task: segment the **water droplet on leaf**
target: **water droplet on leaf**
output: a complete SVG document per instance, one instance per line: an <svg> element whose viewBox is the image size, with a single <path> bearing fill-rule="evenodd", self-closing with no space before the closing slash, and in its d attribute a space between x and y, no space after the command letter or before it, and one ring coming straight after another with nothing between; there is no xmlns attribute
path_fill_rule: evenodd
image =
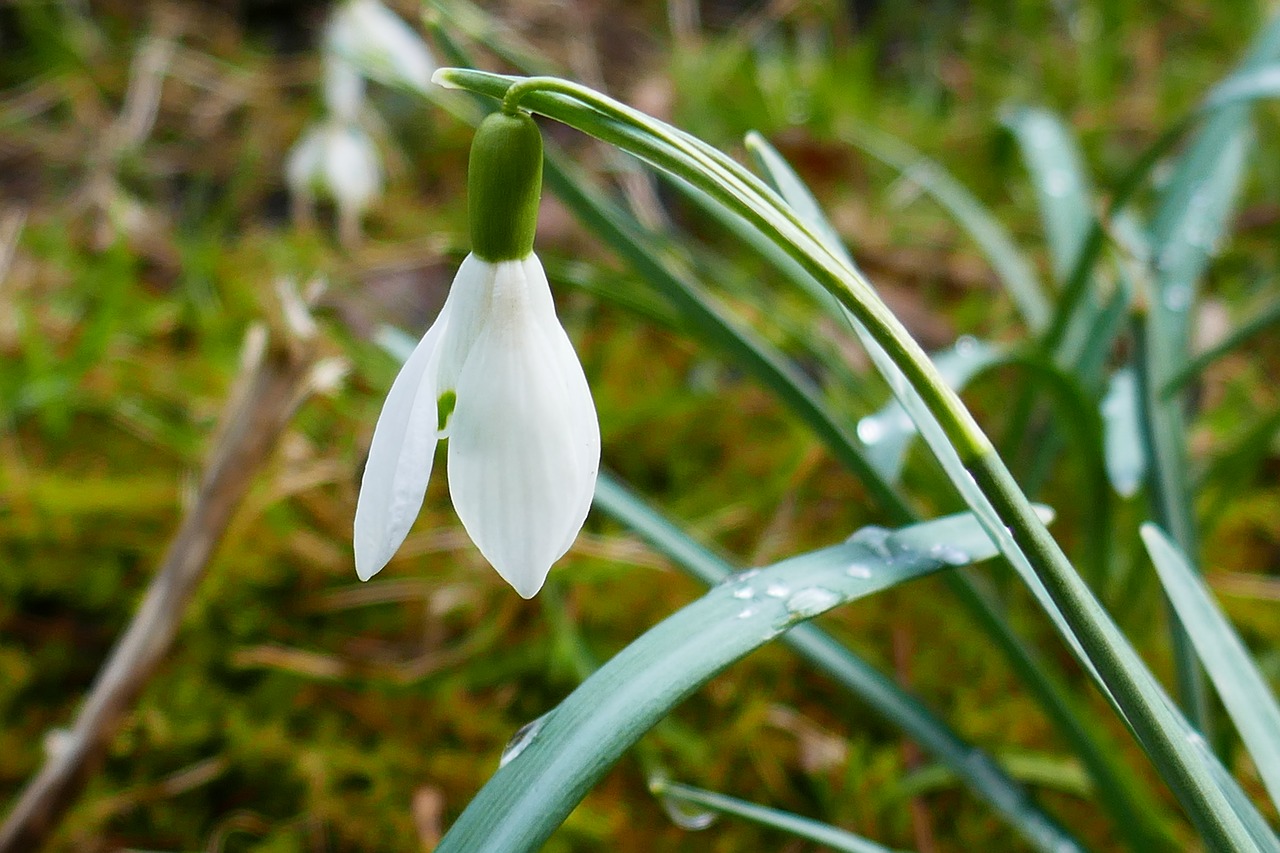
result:
<svg viewBox="0 0 1280 853"><path fill-rule="evenodd" d="M536 737L545 722L547 715L543 715L519 728L504 748L499 760L499 767L503 767L522 753Z"/></svg>
<svg viewBox="0 0 1280 853"><path fill-rule="evenodd" d="M808 587L793 594L786 602L785 607L792 616L803 619L815 616L829 609L839 603L841 597L836 593L821 587Z"/></svg>

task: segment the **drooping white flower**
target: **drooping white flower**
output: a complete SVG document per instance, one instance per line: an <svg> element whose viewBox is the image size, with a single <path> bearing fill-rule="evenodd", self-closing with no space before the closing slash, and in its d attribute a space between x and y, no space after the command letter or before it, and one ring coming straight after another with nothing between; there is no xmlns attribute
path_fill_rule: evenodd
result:
<svg viewBox="0 0 1280 853"><path fill-rule="evenodd" d="M356 511L354 540L357 574L364 580L381 570L403 542L423 502L437 440L448 437L447 472L454 507L466 530L489 563L526 599L542 587L551 565L569 549L582 526L593 496L600 455L600 433L592 398L582 367L556 314L546 276L532 246L541 171L541 140L530 117L496 116L482 124L473 147L469 180L473 251L462 263L441 313L405 363L392 386L375 429Z"/></svg>
<svg viewBox="0 0 1280 853"><path fill-rule="evenodd" d="M324 46L327 57L338 58L350 63L371 78L390 85L398 85L425 92L436 67L433 56L419 35L397 15L377 0L345 0L336 9L327 26Z"/></svg>

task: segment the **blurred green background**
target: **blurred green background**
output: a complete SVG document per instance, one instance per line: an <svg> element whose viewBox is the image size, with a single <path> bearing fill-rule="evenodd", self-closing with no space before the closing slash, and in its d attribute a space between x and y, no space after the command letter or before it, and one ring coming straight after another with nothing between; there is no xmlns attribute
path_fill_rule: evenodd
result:
<svg viewBox="0 0 1280 853"><path fill-rule="evenodd" d="M346 381L306 402L238 513L185 618L178 641L49 847L59 850L393 851L428 849L489 775L510 735L574 689L579 648L603 661L700 590L618 526L595 514L542 598L523 602L489 569L461 531L438 474L414 533L389 568L365 586L355 579L349 538L362 457L396 364L371 341L379 323L425 330L467 245L464 182L470 129L408 93L372 87L388 184L355 245L340 245L327 207L310 225L292 219L282 167L289 148L319 112L317 45L329 6L287 2L15 2L0 8L0 798L8 804L41 762L50 732L66 725L153 574L196 484L250 324L273 312L275 281L328 279L318 314L327 353L351 361ZM485 9L558 68L739 155L743 133L758 129L797 165L888 302L928 349L965 334L1016 342L1017 318L985 261L952 220L894 173L844 141L856 123L888 131L938 161L988 205L1048 274L1032 189L1000 116L1017 104L1050 107L1076 131L1097 187L1109 188L1138 154L1230 69L1268 13L1266 2L1096 0L935 2L512 0ZM860 486L768 392L689 338L591 293L644 288L548 195L537 247L558 287L560 313L579 350L599 408L606 466L739 563L757 565L841 539L880 518ZM890 728L773 646L736 665L686 702L649 741L676 779L834 822L894 847L939 851L1026 849L1001 822ZM913 583L820 620L1030 784L1041 803L1099 851L1116 847L1079 765L936 578ZM1205 571L1269 676L1280 674L1280 491L1273 434L1252 429L1278 409L1276 342L1264 339L1206 375L1190 445L1204 482ZM546 130L588 167L720 253L710 286L817 374L835 354L865 374L863 356L828 345L806 302L769 282L759 263L678 195L636 178L620 155L556 127ZM669 821L634 761L623 759L547 845L551 851L810 850L815 847L733 820L693 834ZM1247 185L1230 239L1208 280L1198 328L1211 341L1273 294L1280 243L1276 107L1262 106ZM1135 542L1103 599L1161 676L1170 663L1158 589ZM1150 772L1134 745L1000 566L987 567L1007 593L1014 624L1062 664L1139 773ZM167 44L153 125L127 139L140 51ZM1074 472L1065 465L1042 497L1060 510L1057 530L1075 554L1086 513ZM1002 373L967 391L966 399L997 437L1009 408ZM957 509L916 450L906 478L938 512ZM833 400L852 419L879 405L886 393L869 380ZM404 1L391 5L417 26L421 10ZM1261 791L1250 766L1239 766L1247 790ZM1140 500L1120 514L1141 519Z"/></svg>

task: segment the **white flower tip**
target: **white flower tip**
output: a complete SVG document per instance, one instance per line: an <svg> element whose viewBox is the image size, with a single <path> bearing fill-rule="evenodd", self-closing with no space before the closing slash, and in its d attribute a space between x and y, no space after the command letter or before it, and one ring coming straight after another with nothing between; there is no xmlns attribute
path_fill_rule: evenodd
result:
<svg viewBox="0 0 1280 853"><path fill-rule="evenodd" d="M443 67L436 70L430 78L432 83L447 89L460 89L461 87L456 81L452 79L452 73L458 69L447 67Z"/></svg>
<svg viewBox="0 0 1280 853"><path fill-rule="evenodd" d="M528 600L534 598L544 585L550 569L550 565L540 568L526 564L518 567L502 567L495 565L495 569L498 573L522 598Z"/></svg>
<svg viewBox="0 0 1280 853"><path fill-rule="evenodd" d="M357 546L355 554L355 563L356 573L360 581L368 581L385 567L389 559L379 559L374 555L370 554L367 550Z"/></svg>

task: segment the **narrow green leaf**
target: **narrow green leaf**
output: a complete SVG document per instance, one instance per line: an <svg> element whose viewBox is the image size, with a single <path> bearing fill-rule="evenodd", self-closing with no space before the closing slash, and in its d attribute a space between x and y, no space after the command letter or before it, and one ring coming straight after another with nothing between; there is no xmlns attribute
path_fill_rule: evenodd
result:
<svg viewBox="0 0 1280 853"><path fill-rule="evenodd" d="M744 141L758 168L769 180L785 201L811 230L817 239L838 255L851 266L855 264L842 238L827 218L822 208L808 187L795 172L787 161L757 131L749 131Z"/></svg>
<svg viewBox="0 0 1280 853"><path fill-rule="evenodd" d="M713 812L741 818L801 838L816 842L828 848L846 853L893 853L892 849L871 841L840 828L789 812L763 806L719 793L656 778L649 783L654 794L676 805L685 804L707 809Z"/></svg>
<svg viewBox="0 0 1280 853"><path fill-rule="evenodd" d="M525 728L510 745L497 772L470 803L437 848L440 853L455 851L505 853L537 850L598 779L639 737L698 687L738 659L789 629L833 608L949 566L994 556L995 550L979 526L968 517L951 517L894 532L870 528L844 543L785 560L768 568L737 573L646 632L593 674L554 709Z"/></svg>
<svg viewBox="0 0 1280 853"><path fill-rule="evenodd" d="M916 699L815 624L798 625L782 636L782 642L796 650L803 658L910 737L966 782L975 795L987 802L1038 849L1060 853L1076 845L987 754L969 744ZM734 566L688 536L684 531L604 471L597 482L595 505L628 527L694 577L711 586L721 582L735 571ZM921 542L919 546L945 557L951 547L962 551L971 546L960 540L974 530L967 521L942 537L943 528L933 528L934 541ZM939 539L951 543L939 547Z"/></svg>
<svg viewBox="0 0 1280 853"><path fill-rule="evenodd" d="M1272 64L1241 71L1224 80L1207 95L1202 104L1201 110L1207 112L1244 102L1280 95L1280 65Z"/></svg>
<svg viewBox="0 0 1280 853"><path fill-rule="evenodd" d="M1161 833L1152 823L1153 805L1114 758L1111 750L1102 746L1098 732L1072 706L1051 670L1020 641L1003 615L963 573L948 573L945 577L956 596L1001 651L1088 767L1103 794L1101 802L1114 813L1118 825L1135 850L1147 850ZM906 412L966 502L980 514L991 513L990 506L975 485L933 415L884 350L855 318L841 306L846 318ZM1085 471L1098 473L1088 476L1095 505L1102 509L1108 500L1101 464L1101 448L1092 449L1100 430L1089 428L1097 413L1082 403L1080 389L1055 367L1025 356L1006 359L1042 373L1063 411L1068 432L1076 436L1086 458ZM793 188L804 186L789 164L757 134L749 134L746 144L787 201L808 217L826 218L807 191L798 195ZM1079 653L1083 654L1043 586L1019 551L1008 558ZM807 278L807 272L777 256L776 246L768 240L752 240L752 245L791 278ZM1109 515L1101 509L1091 520L1098 544L1093 553L1098 566L1105 562L1109 537ZM842 244L829 248L854 268ZM836 234L833 228L810 223L815 233ZM1004 532L1002 527L988 527L994 537Z"/></svg>
<svg viewBox="0 0 1280 853"><path fill-rule="evenodd" d="M863 324L850 317L852 327L901 406L906 411L949 479L966 503L982 522L1020 576L1024 580L1078 657L1089 666L1087 655L1044 585L982 491L974 482L955 445L920 393L886 351ZM855 269L843 246L832 246L827 249L851 270ZM781 157L765 161L772 170L791 169ZM789 274L806 272L795 265L779 264L780 271ZM786 186L789 182L781 181L776 186ZM757 136L756 145L763 144Z"/></svg>
<svg viewBox="0 0 1280 853"><path fill-rule="evenodd" d="M1157 211L1151 226L1151 244L1154 255L1155 285L1141 338L1141 379L1144 389L1145 433L1149 443L1153 505L1156 519L1194 564L1198 561L1198 537L1189 487L1185 415L1181 398L1166 398L1161 392L1189 361L1190 330L1199 279L1226 233L1242 182L1252 136L1248 103L1240 103L1215 110L1175 165L1171 179L1161 191ZM1175 622L1171 627L1179 695L1193 723L1202 730L1209 730L1208 705L1203 681L1185 633ZM1237 74L1250 73L1280 57L1280 21L1279 17L1260 33Z"/></svg>
<svg viewBox="0 0 1280 853"><path fill-rule="evenodd" d="M867 449L867 456L883 477L891 482L899 481L910 441L918 432L914 422L900 403L894 399L880 410L861 419L857 426L857 434ZM953 346L930 356L938 370L950 388L958 392L963 390L971 378L1000 357L1001 349L966 334L957 340Z"/></svg>
<svg viewBox="0 0 1280 853"><path fill-rule="evenodd" d="M1023 107L1011 111L1004 118L1004 123L1014 135L1032 179L1051 257L1054 276L1064 285L1085 242L1094 213L1093 192L1079 149L1070 131L1055 114L1042 108Z"/></svg>
<svg viewBox="0 0 1280 853"><path fill-rule="evenodd" d="M1280 806L1280 708L1245 646L1216 605L1210 592L1173 542L1156 525L1145 524L1140 532L1163 585L1216 689L1242 738L1274 803Z"/></svg>
<svg viewBox="0 0 1280 853"><path fill-rule="evenodd" d="M1264 850L1277 850L1277 842L1254 807L1210 751L1195 743L1195 731L1175 710L1119 629L1086 589L1072 594L1081 608L1090 612L1090 629L1098 634L1091 642L1106 647L1133 681L1125 687L1143 695L1143 711L1151 715L1143 740L1166 779L1186 804L1199 830L1208 837L1225 834L1238 839L1244 833ZM973 481L977 470L966 466L921 399L909 385L894 382L902 373L881 369L958 491L1019 574L1103 692L1116 708L1135 707L1128 696L1123 706L1104 681L1024 553L1021 544L1011 539L988 495L999 496L1009 511L1016 501L1004 501L1018 488L1002 465L992 469L1000 483L987 479L985 489ZM1094 761L1102 773L1097 777L1100 783L1114 786L1120 800L1127 788L1108 769L1106 760L1086 736L1079 751L1083 759ZM1049 701L1048 708L1062 712L1068 735L1079 738L1082 732L1065 709L1053 702L1053 691L1044 684L1031 681ZM1043 550L1066 562L1053 540L1041 528ZM1188 766L1188 751L1194 751L1203 766ZM1161 739L1159 754L1153 750L1156 735ZM1133 829L1138 825L1121 823L1122 828ZM868 348L875 362L876 349ZM962 590L968 598L974 590ZM784 273L790 266L778 265ZM1137 849L1145 849L1141 840Z"/></svg>

